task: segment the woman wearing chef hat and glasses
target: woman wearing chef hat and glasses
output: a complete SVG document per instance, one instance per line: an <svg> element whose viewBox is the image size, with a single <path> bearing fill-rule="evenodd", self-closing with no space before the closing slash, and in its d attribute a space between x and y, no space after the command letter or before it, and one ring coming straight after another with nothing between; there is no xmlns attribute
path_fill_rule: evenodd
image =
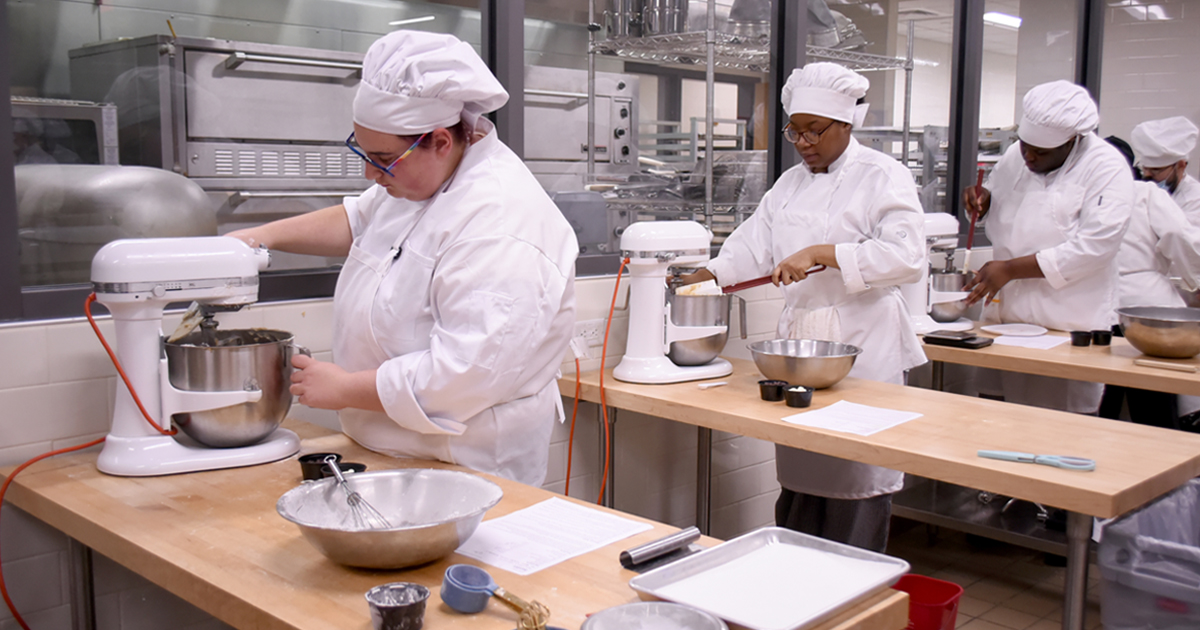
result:
<svg viewBox="0 0 1200 630"><path fill-rule="evenodd" d="M753 215L733 232L707 268L684 279L689 283L712 279L725 286L771 273L787 302L776 329L778 337L816 339L847 343L863 349L849 376L902 384L906 370L926 362L897 285L918 281L926 264L922 212L911 173L895 159L859 144L850 134L853 127L861 124L867 106L859 103L869 87L867 78L834 63L813 63L793 72L782 91L781 102L790 119L783 133L801 155L804 163L786 171L766 195ZM903 476L900 472L777 445L777 473L783 489L776 505L776 522L781 526L881 552L886 546L892 494L902 488ZM806 272L818 264L833 271L809 276Z"/></svg>
<svg viewBox="0 0 1200 630"><path fill-rule="evenodd" d="M537 486L545 480L551 425L564 416L555 379L574 324L574 264L578 249L573 230L519 158L501 142L483 115L504 105L509 96L469 45L449 35L398 30L375 42L365 56L362 81L353 104L353 133L346 144L364 159L365 175L376 185L336 206L233 233L248 243L296 253L347 257L334 293L333 363L296 356L292 392L309 407L338 410L343 430L359 444L388 455L446 461Z"/></svg>

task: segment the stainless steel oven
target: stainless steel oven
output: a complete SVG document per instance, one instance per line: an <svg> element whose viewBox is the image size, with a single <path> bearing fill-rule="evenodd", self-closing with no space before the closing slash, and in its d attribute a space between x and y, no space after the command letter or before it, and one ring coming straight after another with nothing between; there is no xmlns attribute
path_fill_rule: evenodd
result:
<svg viewBox="0 0 1200 630"><path fill-rule="evenodd" d="M48 163L108 165L118 163L118 139L117 108L113 104L87 101L13 96L11 102L14 131L14 155L16 164L44 164Z"/></svg>

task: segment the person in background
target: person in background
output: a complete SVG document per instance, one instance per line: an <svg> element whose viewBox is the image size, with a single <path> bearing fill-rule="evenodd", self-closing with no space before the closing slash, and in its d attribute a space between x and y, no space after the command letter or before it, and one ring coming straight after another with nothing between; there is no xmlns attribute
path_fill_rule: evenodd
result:
<svg viewBox="0 0 1200 630"><path fill-rule="evenodd" d="M1130 142L1143 178L1156 183L1167 190L1192 224L1200 226L1200 182L1186 173L1189 156L1197 142L1198 129L1190 120L1181 116L1143 122L1133 128Z"/></svg>
<svg viewBox="0 0 1200 630"><path fill-rule="evenodd" d="M776 327L778 337L826 340L851 344L862 350L849 376L903 385L905 371L926 362L897 285L919 281L925 261L923 215L912 174L895 159L859 144L850 133L864 117L868 79L833 63L813 63L793 72L782 91L782 105L790 117L783 134L802 156L804 162L786 171L766 194L752 216L735 229L706 269L682 278L685 283L713 280L724 286L770 274L782 290L787 304ZM904 485L901 472L781 446L776 447L777 474L783 490L776 504L776 521L779 526L878 551L886 548L892 495ZM831 272L808 275L815 265L826 265Z"/></svg>
<svg viewBox="0 0 1200 630"><path fill-rule="evenodd" d="M1057 330L1108 330L1116 323L1117 287L1116 258L1128 223L1133 199L1133 180L1129 166L1116 149L1093 133L1100 122L1096 105L1083 87L1061 80L1034 86L1023 98L1023 114L1018 129L1019 142L1008 149L996 165L979 195L973 185L962 191L965 209L985 219L985 231L993 246L993 256L967 285L969 305L984 300L984 318L990 322L1034 324ZM1098 412L1103 385L1002 371L999 378L1005 401L1089 414Z"/></svg>
<svg viewBox="0 0 1200 630"><path fill-rule="evenodd" d="M1184 283L1194 290L1197 285L1196 271L1200 271L1200 229L1190 225L1182 210L1175 203L1168 192L1155 182L1134 181L1134 197L1129 224L1117 256L1118 274L1118 306L1122 308L1143 306L1182 307L1184 302L1169 278L1170 269L1184 270ZM1106 385L1099 412L1100 417L1118 419L1127 400L1130 419L1136 423L1167 428L1180 429L1179 409L1186 404L1189 411L1200 409L1200 399L1161 392ZM1133 169L1134 152L1130 145L1119 138L1111 136L1104 139L1118 149Z"/></svg>
<svg viewBox="0 0 1200 630"><path fill-rule="evenodd" d="M333 363L296 355L292 392L309 407L338 410L343 431L368 449L394 456L442 460L537 486L546 478L551 425L564 417L556 377L574 326L574 264L579 249L571 227L519 158L501 142L483 115L504 105L509 96L470 46L450 35L397 30L376 41L365 55L362 80L353 103L353 130L346 144L364 160L365 176L376 183L359 197L346 197L343 204L232 233L251 245L320 256L347 256L334 293Z"/></svg>

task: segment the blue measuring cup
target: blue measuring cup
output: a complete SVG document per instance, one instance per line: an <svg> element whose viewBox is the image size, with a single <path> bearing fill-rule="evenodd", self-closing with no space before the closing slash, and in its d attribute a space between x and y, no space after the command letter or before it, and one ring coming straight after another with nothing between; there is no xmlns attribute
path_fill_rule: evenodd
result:
<svg viewBox="0 0 1200 630"><path fill-rule="evenodd" d="M496 590L498 586L487 572L473 565L457 564L446 568L440 593L443 601L457 612L471 614L483 611L486 607L490 598Z"/></svg>

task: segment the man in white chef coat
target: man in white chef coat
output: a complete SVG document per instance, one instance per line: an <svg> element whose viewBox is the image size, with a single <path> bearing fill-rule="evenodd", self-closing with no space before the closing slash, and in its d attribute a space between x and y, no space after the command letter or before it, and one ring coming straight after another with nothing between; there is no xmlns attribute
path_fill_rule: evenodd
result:
<svg viewBox="0 0 1200 630"><path fill-rule="evenodd" d="M1116 257L1128 224L1133 196L1133 178L1128 164L1118 151L1094 133L1099 121L1097 107L1084 88L1066 81L1055 81L1030 88L1023 100L1023 114L1018 129L1019 142L1011 147L997 163L979 196L971 185L962 192L966 210L986 216L986 233L993 245L993 260L985 264L968 286L968 303L985 302L984 318L992 322L1034 324L1061 331L1109 330L1116 322L1117 288ZM1005 401L1083 413L1097 413L1103 385L1003 371L999 373Z"/></svg>
<svg viewBox="0 0 1200 630"><path fill-rule="evenodd" d="M865 77L833 63L812 63L794 71L782 90L781 104L789 116L784 135L804 161L784 173L764 197L755 212L732 233L707 269L684 279L686 283L714 279L723 286L771 274L787 301L777 327L777 337L827 340L854 345L862 350L849 376L903 385L905 371L926 362L898 285L919 281L926 260L923 214L911 172L893 158L858 143L851 134L852 127L861 125L867 106L861 102L870 84ZM775 509L777 525L876 551L886 548L892 494L903 487L902 472L782 446L776 446L776 467L782 490ZM825 273L807 274L817 264L829 267Z"/></svg>
<svg viewBox="0 0 1200 630"><path fill-rule="evenodd" d="M1145 180L1154 182L1169 192L1172 198L1183 210L1192 224L1200 226L1200 183L1186 172L1189 156L1196 146L1198 131L1197 126L1185 117L1177 116L1168 118L1143 122L1133 128L1130 142L1136 157L1136 162Z"/></svg>
<svg viewBox="0 0 1200 630"><path fill-rule="evenodd" d="M292 391L305 406L338 410L343 431L365 447L388 455L446 461L533 485L541 485L546 475L551 428L563 415L556 379L574 324L574 264L579 248L572 228L520 159L499 140L484 114L502 107L509 96L470 46L450 35L397 30L376 41L365 55L362 80L353 104L353 132L346 145L364 160L365 175L376 185L336 206L232 234L250 243L299 253L347 257L334 294L333 363L295 356Z"/></svg>

